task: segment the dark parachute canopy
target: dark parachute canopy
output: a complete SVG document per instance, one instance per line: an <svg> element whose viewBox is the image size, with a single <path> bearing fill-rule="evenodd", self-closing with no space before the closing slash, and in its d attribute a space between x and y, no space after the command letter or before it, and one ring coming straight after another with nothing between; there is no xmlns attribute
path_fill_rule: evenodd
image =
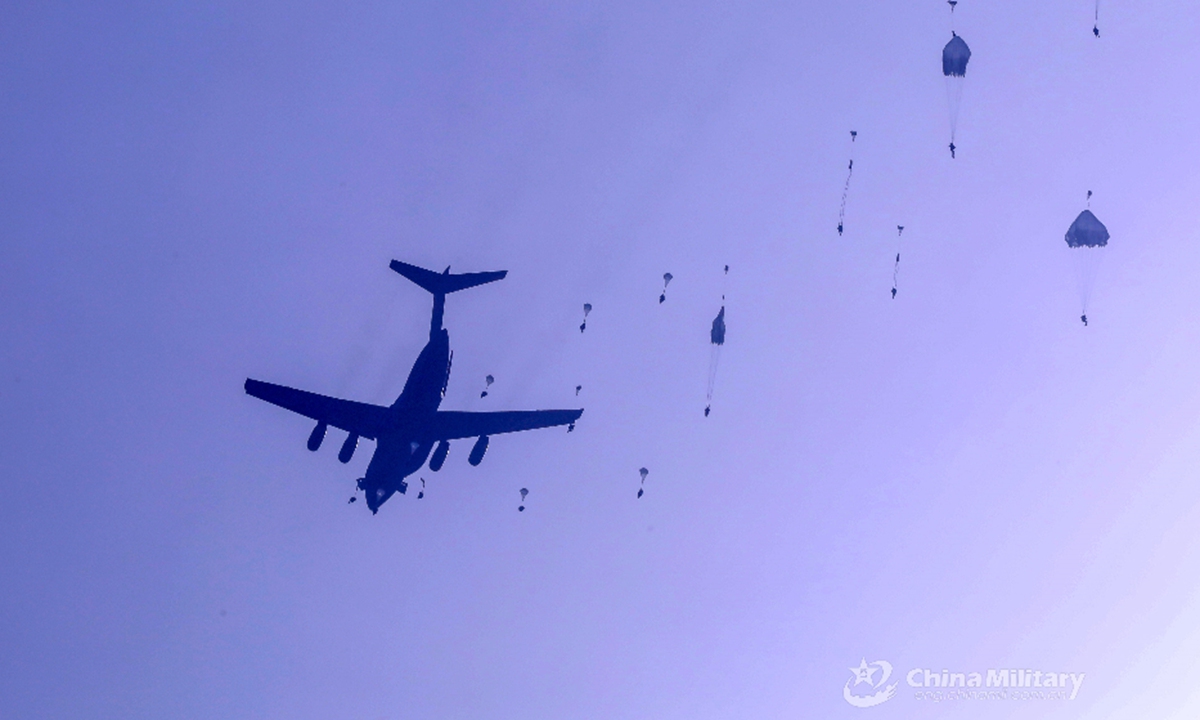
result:
<svg viewBox="0 0 1200 720"><path fill-rule="evenodd" d="M1085 209L1079 214L1066 233L1065 239L1069 247L1073 248L1086 247L1103 247L1107 245L1110 236L1106 227L1089 209Z"/></svg>
<svg viewBox="0 0 1200 720"><path fill-rule="evenodd" d="M725 309L723 305L713 322L710 335L712 344L717 345L723 345L725 338L725 324L724 317Z"/></svg>
<svg viewBox="0 0 1200 720"><path fill-rule="evenodd" d="M955 34L944 48L942 56L943 72L944 76L965 77L967 65L972 53L968 46L962 38Z"/></svg>

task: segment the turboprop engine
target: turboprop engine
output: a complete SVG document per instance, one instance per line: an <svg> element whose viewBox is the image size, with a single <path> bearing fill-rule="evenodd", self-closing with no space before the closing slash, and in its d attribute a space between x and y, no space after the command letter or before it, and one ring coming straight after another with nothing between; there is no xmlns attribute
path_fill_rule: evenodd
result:
<svg viewBox="0 0 1200 720"><path fill-rule="evenodd" d="M488 446L489 438L486 436L480 436L469 454L468 461L472 466L478 466L482 460Z"/></svg>
<svg viewBox="0 0 1200 720"><path fill-rule="evenodd" d="M440 441L429 463L429 467L431 471L436 472L440 471L447 457L449 446L449 442L444 441Z"/></svg>
<svg viewBox="0 0 1200 720"><path fill-rule="evenodd" d="M307 442L307 449L314 452L320 448L327 430L327 424L324 422L318 422L311 434Z"/></svg>

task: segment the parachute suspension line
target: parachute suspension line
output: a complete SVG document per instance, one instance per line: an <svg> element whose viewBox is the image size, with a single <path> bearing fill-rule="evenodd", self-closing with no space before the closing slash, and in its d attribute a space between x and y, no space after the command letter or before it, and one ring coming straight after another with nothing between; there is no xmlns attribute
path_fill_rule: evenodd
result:
<svg viewBox="0 0 1200 720"><path fill-rule="evenodd" d="M857 132L853 130L850 132L852 144L849 163L848 174L844 186L839 214L839 220L837 228L839 236L843 235L845 212L849 187L853 172L854 154L853 150Z"/></svg>
<svg viewBox="0 0 1200 720"><path fill-rule="evenodd" d="M948 108L948 116L950 127L950 141L952 160L955 156L957 128L963 90L963 76L946 75L946 89Z"/></svg>
<svg viewBox="0 0 1200 720"><path fill-rule="evenodd" d="M898 225L897 227L898 231L897 250L895 257L893 272L893 283L891 293L893 299L895 299L898 291L898 273L901 256L901 239L904 226Z"/></svg>
<svg viewBox="0 0 1200 720"><path fill-rule="evenodd" d="M712 400L715 387L716 374L718 369L722 345L713 344L710 355L710 363L708 372L705 416L707 417L711 411Z"/></svg>
<svg viewBox="0 0 1200 720"><path fill-rule="evenodd" d="M1104 253L1098 248L1083 248L1075 250L1077 255L1076 268L1080 304L1082 316L1086 316L1090 305L1090 298L1093 288Z"/></svg>

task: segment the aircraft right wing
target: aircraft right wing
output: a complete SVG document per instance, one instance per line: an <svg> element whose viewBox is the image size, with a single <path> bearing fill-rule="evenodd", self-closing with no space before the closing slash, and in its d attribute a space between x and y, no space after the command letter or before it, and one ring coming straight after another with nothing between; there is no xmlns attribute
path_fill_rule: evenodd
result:
<svg viewBox="0 0 1200 720"><path fill-rule="evenodd" d="M334 398L248 378L244 387L247 394L313 419L341 429L361 437L374 440L386 425L388 409L384 407Z"/></svg>
<svg viewBox="0 0 1200 720"><path fill-rule="evenodd" d="M482 412L437 411L430 428L432 438L438 440L448 440L499 434L571 424L581 416L583 409L577 410L550 410Z"/></svg>

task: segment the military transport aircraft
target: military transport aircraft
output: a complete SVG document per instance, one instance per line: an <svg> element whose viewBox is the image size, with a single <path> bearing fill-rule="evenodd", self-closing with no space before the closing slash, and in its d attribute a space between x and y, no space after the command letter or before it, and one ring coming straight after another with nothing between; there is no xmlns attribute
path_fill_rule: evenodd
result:
<svg viewBox="0 0 1200 720"><path fill-rule="evenodd" d="M439 411L448 384L452 358L447 330L442 327L446 294L505 278L507 271L450 275L449 267L441 274L394 260L389 267L431 293L434 297L429 340L414 364L400 397L389 407L343 400L252 379L245 381L245 393L318 421L306 444L311 451L318 450L330 425L350 433L337 456L342 463L349 463L361 437L376 441L376 448L364 477L358 480L358 488L364 492L367 505L373 513L396 492L405 493L408 484L403 479L421 468L436 443L428 468L438 472L447 458L450 440L477 437L467 461L477 467L486 452L490 435L563 425L573 426L584 410L551 410L484 412Z"/></svg>

